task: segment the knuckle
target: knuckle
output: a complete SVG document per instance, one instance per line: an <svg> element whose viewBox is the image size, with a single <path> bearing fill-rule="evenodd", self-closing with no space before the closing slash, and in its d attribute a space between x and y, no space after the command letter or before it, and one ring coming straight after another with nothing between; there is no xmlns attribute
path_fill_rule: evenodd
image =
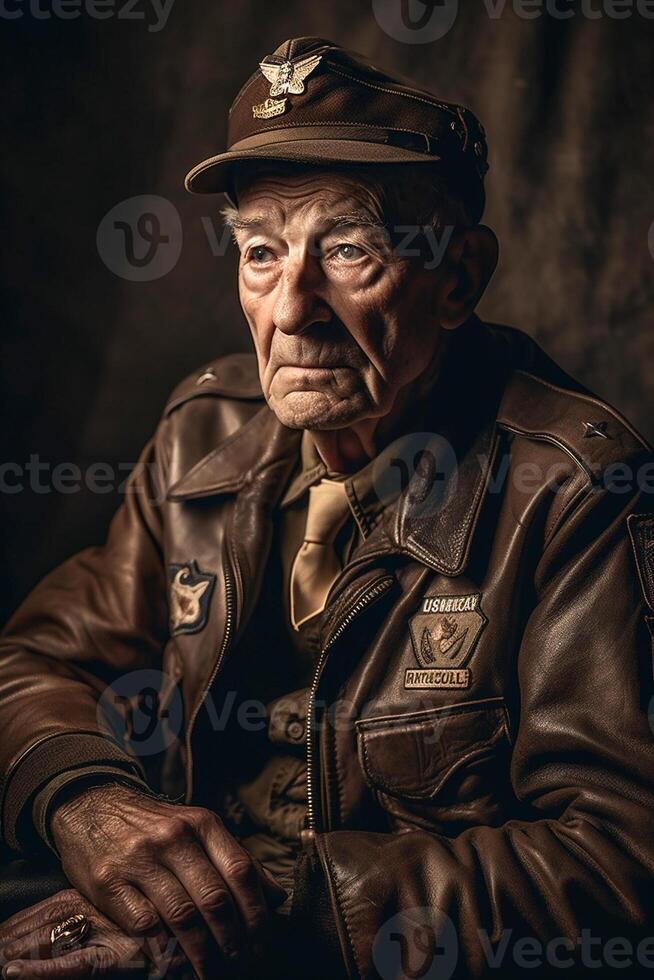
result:
<svg viewBox="0 0 654 980"><path fill-rule="evenodd" d="M132 836L123 846L123 854L129 859L133 858L137 859L149 852L152 846L151 833L145 833L141 832Z"/></svg>
<svg viewBox="0 0 654 980"><path fill-rule="evenodd" d="M113 892L116 888L117 874L117 870L112 862L99 862L94 869L94 878L99 888L103 891L109 891Z"/></svg>
<svg viewBox="0 0 654 980"><path fill-rule="evenodd" d="M179 900L169 904L167 911L167 918L170 924L173 928L188 929L196 925L198 918L198 911L193 903L189 901Z"/></svg>
<svg viewBox="0 0 654 980"><path fill-rule="evenodd" d="M238 886L248 886L254 883L258 878L254 865L250 859L246 856L238 856L230 859L226 862L225 873L229 880Z"/></svg>
<svg viewBox="0 0 654 980"><path fill-rule="evenodd" d="M223 888L215 886L206 886L199 891L199 899L201 906L204 910L216 915L225 915L231 911L232 904L227 891Z"/></svg>
<svg viewBox="0 0 654 980"><path fill-rule="evenodd" d="M159 918L154 912L147 909L136 909L133 914L132 933L137 936L143 935L151 931L160 927L161 923Z"/></svg>
<svg viewBox="0 0 654 980"><path fill-rule="evenodd" d="M165 848L176 845L182 840L188 837L189 833L189 829L188 825L184 819L176 816L174 817L168 817L157 825L153 830L151 834L151 840L156 846Z"/></svg>
<svg viewBox="0 0 654 980"><path fill-rule="evenodd" d="M194 823L202 829L211 829L221 823L217 815L204 807L196 807L191 810L189 815Z"/></svg>

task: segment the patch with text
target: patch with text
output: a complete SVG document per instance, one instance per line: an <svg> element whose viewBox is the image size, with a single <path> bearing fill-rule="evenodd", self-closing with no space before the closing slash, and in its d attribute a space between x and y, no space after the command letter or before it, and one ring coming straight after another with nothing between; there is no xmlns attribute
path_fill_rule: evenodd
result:
<svg viewBox="0 0 654 980"><path fill-rule="evenodd" d="M420 669L406 668L404 683L405 689L466 688L470 685L470 670L465 665L487 620L481 609L481 593L455 596L441 595L427 596L423 598L420 611L412 616L409 621L412 644Z"/></svg>

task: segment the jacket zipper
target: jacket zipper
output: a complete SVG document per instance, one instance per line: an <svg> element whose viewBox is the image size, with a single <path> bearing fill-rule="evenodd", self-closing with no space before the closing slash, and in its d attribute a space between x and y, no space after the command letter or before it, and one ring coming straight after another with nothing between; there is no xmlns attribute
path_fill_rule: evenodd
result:
<svg viewBox="0 0 654 980"><path fill-rule="evenodd" d="M308 703L306 741L307 777L307 830L304 834L305 843L310 849L310 843L317 829L317 822L314 789L314 717L316 696L323 670L329 651L363 609L389 589L395 580L390 576L384 576L367 590L350 609L321 651L310 689Z"/></svg>
<svg viewBox="0 0 654 980"><path fill-rule="evenodd" d="M194 726L198 715L212 687L231 641L236 612L234 599L235 587L227 553L230 549L228 547L223 560L223 570L225 585L226 607L226 624L222 642L213 669L206 686L191 716L187 730L186 739L187 765L187 803L191 801L193 782L193 761L191 743Z"/></svg>

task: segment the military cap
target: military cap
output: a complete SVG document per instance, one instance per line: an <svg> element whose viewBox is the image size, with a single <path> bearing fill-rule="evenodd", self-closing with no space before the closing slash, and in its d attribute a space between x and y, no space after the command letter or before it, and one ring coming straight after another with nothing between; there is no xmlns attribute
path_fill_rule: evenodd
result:
<svg viewBox="0 0 654 980"><path fill-rule="evenodd" d="M237 95L230 109L226 150L204 160L192 168L185 178L186 189L194 193L231 192L235 167L247 160L270 160L312 164L434 164L455 184L457 192L466 202L475 221L480 219L484 205L484 177L488 167L484 129L469 108L439 100L433 95L377 68L364 59L323 38L303 37L288 40L264 58Z"/></svg>

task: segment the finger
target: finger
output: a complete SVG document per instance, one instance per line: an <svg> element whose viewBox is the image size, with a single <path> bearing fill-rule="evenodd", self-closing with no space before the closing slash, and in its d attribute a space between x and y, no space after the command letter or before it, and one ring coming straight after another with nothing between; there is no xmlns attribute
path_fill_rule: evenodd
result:
<svg viewBox="0 0 654 980"><path fill-rule="evenodd" d="M143 963L136 960L121 960L111 949L92 947L69 953L55 959L29 960L15 960L5 967L3 974L9 980L86 980L90 977L113 977L119 972L121 976L136 976L143 973Z"/></svg>
<svg viewBox="0 0 654 980"><path fill-rule="evenodd" d="M93 897L97 907L126 932L130 935L138 936L151 934L161 929L161 920L157 910L141 891L137 890L130 882L114 879L106 881L101 881L96 893Z"/></svg>
<svg viewBox="0 0 654 980"><path fill-rule="evenodd" d="M12 938L17 938L32 932L34 928L45 923L50 923L54 924L74 914L80 913L85 914L89 909L88 903L76 892L72 890L64 890L56 895L18 912L0 926L0 944Z"/></svg>
<svg viewBox="0 0 654 980"><path fill-rule="evenodd" d="M191 841L167 855L166 864L183 886L202 915L223 955L231 960L237 960L242 951L244 938L243 931L238 920L238 912L229 888L223 879L217 872L198 841Z"/></svg>
<svg viewBox="0 0 654 980"><path fill-rule="evenodd" d="M144 940L143 947L148 958L159 969L162 957L169 946L171 938L156 908L143 892L129 883L115 881L102 888L94 897L98 908L126 934Z"/></svg>
<svg viewBox="0 0 654 980"><path fill-rule="evenodd" d="M140 886L147 897L156 909L162 920L181 946L192 967L199 978L213 978L219 960L217 947L199 909L175 875L162 866L158 868L140 882Z"/></svg>
<svg viewBox="0 0 654 980"><path fill-rule="evenodd" d="M262 880L252 859L247 852L212 814L208 813L197 820L198 831L206 852L213 865L227 884L244 923L246 931L251 935L255 935L264 929L269 917L269 906L264 894ZM286 893L281 889L285 898Z"/></svg>
<svg viewBox="0 0 654 980"><path fill-rule="evenodd" d="M5 945L2 950L2 957L4 962L29 958L42 959L52 958L52 945L50 941L51 925L46 925L32 930L28 933L14 938Z"/></svg>

